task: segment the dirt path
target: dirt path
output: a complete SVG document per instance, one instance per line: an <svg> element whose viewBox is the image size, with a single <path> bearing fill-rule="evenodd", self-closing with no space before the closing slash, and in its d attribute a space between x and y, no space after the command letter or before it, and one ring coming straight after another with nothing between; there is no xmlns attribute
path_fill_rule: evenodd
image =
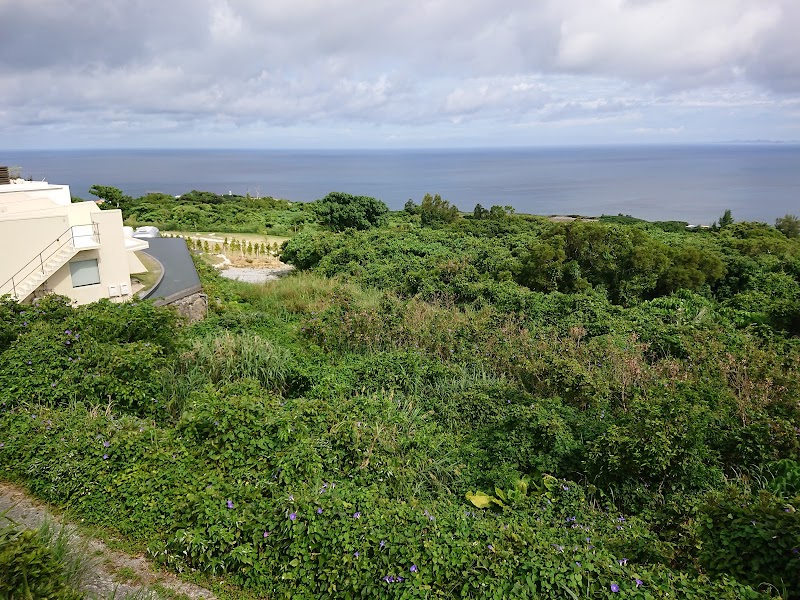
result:
<svg viewBox="0 0 800 600"><path fill-rule="evenodd" d="M163 587L170 591L170 597L197 599L214 599L215 597L210 591L182 581L173 575L157 571L143 556L132 556L110 548L101 541L74 533L76 544L86 543L87 550L92 563L92 575L86 586L86 592L97 595L100 599L112 596L120 600L128 594L141 593L151 587ZM48 507L29 496L22 488L0 481L0 515L8 509L7 516L17 523L30 528L36 528L47 519L58 524L70 525L51 512Z"/></svg>

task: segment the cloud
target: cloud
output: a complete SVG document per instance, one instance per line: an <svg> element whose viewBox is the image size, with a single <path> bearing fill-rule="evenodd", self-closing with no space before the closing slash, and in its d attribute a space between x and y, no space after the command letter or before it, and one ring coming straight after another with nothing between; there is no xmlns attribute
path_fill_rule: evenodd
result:
<svg viewBox="0 0 800 600"><path fill-rule="evenodd" d="M785 105L800 94L799 30L800 3L792 0L519 0L464 2L460 0L372 0L137 0L71 0L0 0L0 112L18 134L63 120L63 128L97 136L106 123L158 124L165 132L207 130L210 123L235 127L375 126L408 127L494 121L499 127L538 121L629 118L660 105L710 111L737 102L788 115L797 108ZM407 139L400 131L392 137Z"/></svg>
<svg viewBox="0 0 800 600"><path fill-rule="evenodd" d="M570 72L590 72L649 81L662 81L677 87L713 84L733 81L741 77L742 70L757 54L759 49L780 26L784 2L769 0L755 3L744 0L679 0L640 2L621 2L617 0L598 0L592 3L567 0L561 3L565 10L562 20L557 65Z"/></svg>

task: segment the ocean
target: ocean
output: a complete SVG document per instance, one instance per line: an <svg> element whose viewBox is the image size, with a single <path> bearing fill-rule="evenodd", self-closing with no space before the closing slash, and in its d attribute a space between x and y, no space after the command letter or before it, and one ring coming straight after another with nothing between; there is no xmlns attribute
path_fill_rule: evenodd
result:
<svg viewBox="0 0 800 600"><path fill-rule="evenodd" d="M409 198L419 203L425 193L438 194L467 212L476 206L510 205L519 213L597 216L604 214L626 214L649 220L680 220L695 224L710 224L730 208L735 220L756 220L771 223L784 214L800 214L800 145L741 144L735 145L651 146L441 150L116 150L0 151L0 165L20 166L25 177L70 185L73 196L92 198L87 191L92 184L116 186L132 197L155 191L176 195L195 189L214 192L278 197L294 201L312 201L334 191L377 197L393 209L400 209Z"/></svg>

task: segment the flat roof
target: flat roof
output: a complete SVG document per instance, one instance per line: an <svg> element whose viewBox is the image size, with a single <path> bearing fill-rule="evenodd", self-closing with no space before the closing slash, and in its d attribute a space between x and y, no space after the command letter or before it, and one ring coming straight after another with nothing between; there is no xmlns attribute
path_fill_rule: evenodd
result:
<svg viewBox="0 0 800 600"><path fill-rule="evenodd" d="M185 240L178 238L150 238L146 240L150 247L144 252L152 256L162 264L164 271L161 281L145 298L151 299L176 299L197 291L201 288L200 280L187 246Z"/></svg>

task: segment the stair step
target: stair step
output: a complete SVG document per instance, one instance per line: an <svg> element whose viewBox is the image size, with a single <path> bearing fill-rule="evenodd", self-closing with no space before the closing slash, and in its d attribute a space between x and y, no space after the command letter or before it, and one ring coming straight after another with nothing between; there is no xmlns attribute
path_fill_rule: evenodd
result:
<svg viewBox="0 0 800 600"><path fill-rule="evenodd" d="M23 299L35 291L38 287L72 258L78 251L73 244L69 243L60 249L46 261L42 265L16 286L16 299Z"/></svg>

